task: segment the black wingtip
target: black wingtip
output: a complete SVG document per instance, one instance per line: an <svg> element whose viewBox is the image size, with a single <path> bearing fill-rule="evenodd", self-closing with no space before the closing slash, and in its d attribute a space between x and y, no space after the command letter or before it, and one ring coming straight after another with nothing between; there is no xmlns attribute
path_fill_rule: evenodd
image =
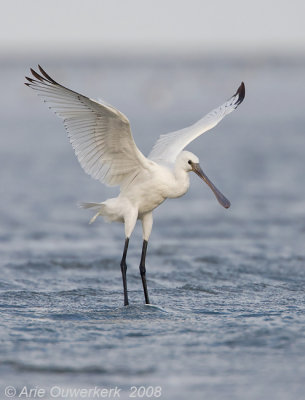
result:
<svg viewBox="0 0 305 400"><path fill-rule="evenodd" d="M236 104L237 107L240 103L241 104L245 97L245 87L244 82L242 82L234 96L234 97L238 96L238 98L235 104Z"/></svg>
<svg viewBox="0 0 305 400"><path fill-rule="evenodd" d="M44 77L45 78L51 83L58 85L58 83L49 76L42 67L38 64L38 67L40 71Z"/></svg>
<svg viewBox="0 0 305 400"><path fill-rule="evenodd" d="M31 78L30 78L26 76L25 75L25 79L30 82L25 82L24 84L29 87L31 87L31 84L35 83L36 81Z"/></svg>
<svg viewBox="0 0 305 400"><path fill-rule="evenodd" d="M44 81L43 77L40 76L34 69L30 68L30 70L33 76L37 79L42 82Z"/></svg>
<svg viewBox="0 0 305 400"><path fill-rule="evenodd" d="M35 69L30 68L30 70L33 76L39 81L45 83L50 83L56 85L60 85L48 75L40 65L38 65L38 68L41 74L41 75L34 70ZM26 77L26 79L32 83L38 81L33 80L32 78Z"/></svg>

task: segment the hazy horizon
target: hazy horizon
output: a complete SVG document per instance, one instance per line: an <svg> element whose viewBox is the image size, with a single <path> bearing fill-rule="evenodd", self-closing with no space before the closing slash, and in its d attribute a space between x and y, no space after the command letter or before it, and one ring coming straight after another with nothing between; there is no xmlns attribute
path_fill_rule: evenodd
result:
<svg viewBox="0 0 305 400"><path fill-rule="evenodd" d="M83 54L88 52L115 53L197 53L209 54L220 53L234 54L303 53L305 46L305 28L303 22L305 11L305 3L300 0L295 0L292 6L283 0L275 2L259 0L253 3L236 0L228 2L222 0L206 3L196 0L183 1L178 3L173 0L157 1L146 1L136 0L109 2L102 0L91 0L85 3L79 0L53 1L52 6L46 10L38 0L29 0L25 2L14 0L7 2L0 0L2 4L0 46L1 54L27 53L36 52L65 53L69 52Z"/></svg>

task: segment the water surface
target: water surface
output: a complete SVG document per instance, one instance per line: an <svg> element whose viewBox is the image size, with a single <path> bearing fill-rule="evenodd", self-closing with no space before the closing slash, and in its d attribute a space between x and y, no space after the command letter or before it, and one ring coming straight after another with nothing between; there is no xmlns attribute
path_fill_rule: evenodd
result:
<svg viewBox="0 0 305 400"><path fill-rule="evenodd" d="M45 398L51 398L51 387L72 388L121 388L120 398L129 398L131 386L160 387L163 399L263 399L304 399L305 351L304 322L305 252L304 103L305 97L304 60L258 59L213 60L203 59L110 59L74 60L8 60L1 63L2 91L8 95L0 101L1 130L0 271L0 368L1 398L7 385L15 386L17 395L24 386L46 388ZM199 156L203 170L230 200L233 206L228 210L221 208L206 185L193 175L189 193L182 198L165 202L155 213L154 227L148 249L147 270L148 285L152 306L145 306L138 267L141 248L141 227L137 227L131 239L128 260L129 307L123 307L122 285L119 265L124 242L122 225L106 225L102 220L88 226L91 214L76 207L77 201L101 201L117 193L115 189L106 188L86 175L79 166L61 124L29 89L23 86L23 76L34 62L40 62L55 79L91 97L103 97L129 116L137 144L146 155L159 134L186 126L192 123L233 94L242 80L246 83L246 99L237 111L229 116L216 128L188 147Z"/></svg>

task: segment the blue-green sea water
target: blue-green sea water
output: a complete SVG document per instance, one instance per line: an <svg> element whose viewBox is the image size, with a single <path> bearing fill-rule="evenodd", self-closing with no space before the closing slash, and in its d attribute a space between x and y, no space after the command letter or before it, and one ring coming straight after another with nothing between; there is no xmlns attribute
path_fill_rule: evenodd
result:
<svg viewBox="0 0 305 400"><path fill-rule="evenodd" d="M244 58L172 58L110 57L81 60L76 58L17 58L1 60L0 238L0 399L24 397L23 389L44 389L43 398L93 398L93 393L79 391L97 388L119 388L120 399L137 398L239 400L269 399L284 400L304 399L305 353L305 112L305 60L297 58L253 57ZM124 243L123 226L105 224L101 219L92 225L88 225L91 214L76 207L77 201L102 201L117 194L117 189L107 188L84 173L76 160L62 124L24 83L24 74L39 62L53 78L75 90L94 98L104 98L129 117L135 140L141 150L147 155L159 135L191 124L232 95L242 80L246 86L245 102L218 126L195 141L187 148L198 155L203 170L232 203L230 210L220 207L210 190L194 174L188 194L179 199L166 201L154 214L154 225L147 254L147 280L152 306L145 306L139 270L141 246L141 227L137 227L131 239L127 261L130 306L123 307L120 261ZM8 386L16 390L4 394Z"/></svg>

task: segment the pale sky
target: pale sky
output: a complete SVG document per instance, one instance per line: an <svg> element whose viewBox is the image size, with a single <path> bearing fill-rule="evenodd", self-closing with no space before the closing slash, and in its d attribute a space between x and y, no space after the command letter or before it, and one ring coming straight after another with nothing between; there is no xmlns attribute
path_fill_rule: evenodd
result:
<svg viewBox="0 0 305 400"><path fill-rule="evenodd" d="M249 52L270 52L305 51L305 0L299 0L170 0L8 0L0 0L1 11L0 16L0 52L33 52L43 50L74 51L91 50L125 52L138 50L155 51L210 51Z"/></svg>

